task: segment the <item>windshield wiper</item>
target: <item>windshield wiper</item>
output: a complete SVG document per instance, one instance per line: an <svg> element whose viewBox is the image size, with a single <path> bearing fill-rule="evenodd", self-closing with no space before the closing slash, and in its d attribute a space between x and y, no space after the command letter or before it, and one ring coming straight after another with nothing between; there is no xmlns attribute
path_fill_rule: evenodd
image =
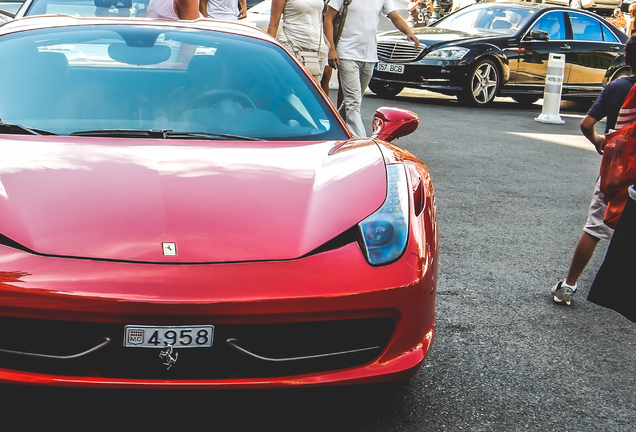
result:
<svg viewBox="0 0 636 432"><path fill-rule="evenodd" d="M57 135L55 133L40 129L30 128L17 124L5 123L0 120L0 133L11 134L18 134L41 135Z"/></svg>
<svg viewBox="0 0 636 432"><path fill-rule="evenodd" d="M70 136L102 137L115 137L138 138L155 138L166 139L166 133L170 131L152 129L152 130L119 129L102 129L100 130L91 130L77 131L69 133Z"/></svg>
<svg viewBox="0 0 636 432"><path fill-rule="evenodd" d="M219 140L230 139L234 140L255 141L264 141L264 139L230 134L215 133L199 132L177 132L167 131L166 138L171 139L202 139Z"/></svg>
<svg viewBox="0 0 636 432"><path fill-rule="evenodd" d="M227 134L200 132L175 132L171 130L155 129L148 130L110 129L105 129L101 130L72 131L69 135L74 136L103 137L149 138L164 139L196 139L219 140L234 139L232 140L262 141L262 139L258 138Z"/></svg>

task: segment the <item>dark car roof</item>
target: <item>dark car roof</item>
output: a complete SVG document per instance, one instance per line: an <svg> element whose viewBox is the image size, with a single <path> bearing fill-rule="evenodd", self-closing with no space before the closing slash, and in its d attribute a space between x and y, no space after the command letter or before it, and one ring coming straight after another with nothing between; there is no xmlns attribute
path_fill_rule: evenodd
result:
<svg viewBox="0 0 636 432"><path fill-rule="evenodd" d="M602 16L584 9L575 9L565 6L551 4L516 2L482 2L467 6L473 8L483 8L507 6L513 7L518 9L537 10L537 17L551 11L562 11L572 13L580 13L594 18L599 20L612 29L619 39L627 40L628 36L623 32ZM433 27L444 20L441 19L430 26Z"/></svg>
<svg viewBox="0 0 636 432"><path fill-rule="evenodd" d="M506 2L492 1L484 1L473 4L465 7L476 8L483 8L507 6L518 8L541 11L541 13L552 10L561 10L571 12L578 12L598 18L604 19L604 17L584 9L575 9L565 6L554 4L533 3L510 1ZM449 14L432 24L431 26L433 26L452 14Z"/></svg>
<svg viewBox="0 0 636 432"><path fill-rule="evenodd" d="M503 6L507 5L524 8L531 9L564 9L571 10L572 8L555 4L551 4L535 3L510 1L506 2L494 1L482 1L465 7L482 7ZM576 9L578 11L585 9Z"/></svg>

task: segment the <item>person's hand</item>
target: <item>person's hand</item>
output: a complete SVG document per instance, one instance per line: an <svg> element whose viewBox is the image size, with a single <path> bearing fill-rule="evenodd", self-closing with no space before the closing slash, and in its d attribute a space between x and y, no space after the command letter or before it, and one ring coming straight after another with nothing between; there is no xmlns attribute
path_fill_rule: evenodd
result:
<svg viewBox="0 0 636 432"><path fill-rule="evenodd" d="M247 17L247 8L241 8L238 16L238 20L243 19Z"/></svg>
<svg viewBox="0 0 636 432"><path fill-rule="evenodd" d="M597 152L601 155L603 154L605 145L605 137L603 136L599 136L597 140L596 139L594 144Z"/></svg>
<svg viewBox="0 0 636 432"><path fill-rule="evenodd" d="M328 65L334 69L338 69L339 67L339 57L335 48L330 46L329 50L328 59Z"/></svg>
<svg viewBox="0 0 636 432"><path fill-rule="evenodd" d="M407 39L412 42L413 42L414 46L414 49L418 49L420 44L420 42L418 38L412 33L411 33L407 35Z"/></svg>

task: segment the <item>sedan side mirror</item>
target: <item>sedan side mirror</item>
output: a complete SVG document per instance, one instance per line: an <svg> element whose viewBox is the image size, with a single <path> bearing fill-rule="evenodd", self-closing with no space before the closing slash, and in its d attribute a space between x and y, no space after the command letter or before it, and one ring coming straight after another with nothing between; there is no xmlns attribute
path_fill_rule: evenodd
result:
<svg viewBox="0 0 636 432"><path fill-rule="evenodd" d="M534 29L536 30L531 30L528 36L529 39L540 40L545 40L545 41L549 40L549 35L547 32L540 30Z"/></svg>
<svg viewBox="0 0 636 432"><path fill-rule="evenodd" d="M376 110L373 121L373 132L372 137L380 139L389 142L401 137L405 136L415 131L419 125L419 116L415 113L405 109L389 107L381 107Z"/></svg>

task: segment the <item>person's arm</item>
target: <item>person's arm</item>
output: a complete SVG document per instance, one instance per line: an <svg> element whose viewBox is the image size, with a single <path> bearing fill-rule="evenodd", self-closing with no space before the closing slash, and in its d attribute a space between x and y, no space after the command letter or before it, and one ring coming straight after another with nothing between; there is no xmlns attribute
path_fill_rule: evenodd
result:
<svg viewBox="0 0 636 432"><path fill-rule="evenodd" d="M339 69L339 59L334 42L333 35L333 21L338 11L332 7L328 6L324 19L323 30L329 46L328 61L329 66L335 69Z"/></svg>
<svg viewBox="0 0 636 432"><path fill-rule="evenodd" d="M207 8L207 4L208 0L200 0L199 5L199 10L200 14L204 17L208 17Z"/></svg>
<svg viewBox="0 0 636 432"><path fill-rule="evenodd" d="M276 38L278 33L280 20L282 15L286 0L273 0L271 8L270 21L268 27L267 33L272 37Z"/></svg>
<svg viewBox="0 0 636 432"><path fill-rule="evenodd" d="M194 20L199 18L199 4L197 0L174 0L175 10L180 19L185 20Z"/></svg>
<svg viewBox="0 0 636 432"><path fill-rule="evenodd" d="M605 136L602 136L596 133L595 126L598 120L587 114L583 119L580 124L580 129L584 136L594 145L596 149L599 154L603 154L603 151L605 143Z"/></svg>
<svg viewBox="0 0 636 432"><path fill-rule="evenodd" d="M414 43L414 47L415 49L419 48L419 39L413 34L412 30L408 25L406 21L400 16L398 12L394 10L386 16L388 17L396 28L407 36L407 39Z"/></svg>
<svg viewBox="0 0 636 432"><path fill-rule="evenodd" d="M246 0L239 0L239 5L240 9L238 19L243 19L247 17L247 9Z"/></svg>

